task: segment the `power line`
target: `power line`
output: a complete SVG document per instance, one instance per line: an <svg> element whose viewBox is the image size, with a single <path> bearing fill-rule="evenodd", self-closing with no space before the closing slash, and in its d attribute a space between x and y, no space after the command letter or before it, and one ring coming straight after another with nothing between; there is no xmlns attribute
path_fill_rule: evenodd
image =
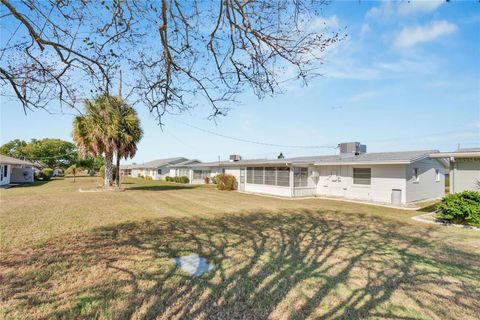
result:
<svg viewBox="0 0 480 320"><path fill-rule="evenodd" d="M336 146L316 145L291 145L277 144L257 141L246 139L231 136L215 132L205 129L196 126L188 123L186 123L177 119L173 119L173 120L185 125L206 133L235 141L259 145L276 147L287 148L310 149L336 149Z"/></svg>

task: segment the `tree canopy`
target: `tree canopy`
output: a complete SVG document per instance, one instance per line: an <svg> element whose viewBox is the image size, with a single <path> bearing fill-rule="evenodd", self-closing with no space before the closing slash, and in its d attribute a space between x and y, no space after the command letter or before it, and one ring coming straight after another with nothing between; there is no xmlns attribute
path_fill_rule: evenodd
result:
<svg viewBox="0 0 480 320"><path fill-rule="evenodd" d="M39 140L33 139L28 143L20 139L16 139L9 142L0 147L0 153L17 158L40 163L52 168L67 168L76 161L77 155L75 146L73 143L59 139L44 138Z"/></svg>
<svg viewBox="0 0 480 320"><path fill-rule="evenodd" d="M211 116L224 114L239 94L247 89L253 91L259 98L281 92L282 83L291 78L307 82L308 78L318 73L317 69L322 62L322 53L333 44L347 36L338 30L331 30L321 18L322 9L328 0L254 0L190 1L170 0L148 1L123 0L113 1L75 0L53 1L1 0L0 24L12 26L1 31L5 40L0 48L0 79L3 93L15 98L27 109L43 108L48 110L52 99L75 108L86 97L95 94L110 94L120 69L126 76L124 87L127 99L144 104L159 117L167 113L180 112L205 101L212 107Z"/></svg>
<svg viewBox="0 0 480 320"><path fill-rule="evenodd" d="M99 95L94 99L85 101L85 110L83 115L74 117L72 136L81 156L104 156L105 164L104 186L109 187L113 185L113 155L117 154L117 163L118 165L121 157L127 158L135 156L137 145L143 134L136 111L123 100L119 97L104 95Z"/></svg>

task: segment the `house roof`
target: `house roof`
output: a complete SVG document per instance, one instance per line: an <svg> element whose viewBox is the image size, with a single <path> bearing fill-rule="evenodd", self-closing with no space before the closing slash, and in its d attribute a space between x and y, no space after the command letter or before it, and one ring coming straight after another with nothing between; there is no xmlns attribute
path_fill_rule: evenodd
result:
<svg viewBox="0 0 480 320"><path fill-rule="evenodd" d="M0 154L0 163L2 164L21 165L26 165L33 166L33 163L26 161L3 155Z"/></svg>
<svg viewBox="0 0 480 320"><path fill-rule="evenodd" d="M201 161L197 159L192 159L188 160L174 164L169 165L169 167L175 168L178 167L183 167L195 164L201 163Z"/></svg>
<svg viewBox="0 0 480 320"><path fill-rule="evenodd" d="M125 165L121 166L121 169L148 169L162 167L164 166L176 164L187 161L189 159L182 157L172 157L174 158L159 159L148 162L141 164L137 164Z"/></svg>
<svg viewBox="0 0 480 320"><path fill-rule="evenodd" d="M438 150L419 150L417 151L386 152L378 153L368 153L357 155L339 155L334 158L321 158L315 161L315 165L319 165L338 164L342 165L353 164L408 164L431 157L429 156L438 152Z"/></svg>
<svg viewBox="0 0 480 320"><path fill-rule="evenodd" d="M461 148L456 151L450 152L442 152L434 154L431 155L432 158L480 158L480 148Z"/></svg>
<svg viewBox="0 0 480 320"><path fill-rule="evenodd" d="M282 159L257 159L233 161L221 161L200 163L186 166L192 168L215 167L234 167L254 165L276 166L296 165L300 166L305 165L339 165L372 164L407 164L427 158L432 154L439 152L436 150L420 150L418 151L386 152L378 153L369 153L357 155L350 154L338 155L315 156L297 157Z"/></svg>

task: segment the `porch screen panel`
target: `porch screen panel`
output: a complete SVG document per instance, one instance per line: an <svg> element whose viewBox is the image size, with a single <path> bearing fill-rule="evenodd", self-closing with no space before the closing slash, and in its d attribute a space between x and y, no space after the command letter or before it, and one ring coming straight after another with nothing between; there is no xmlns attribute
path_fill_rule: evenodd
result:
<svg viewBox="0 0 480 320"><path fill-rule="evenodd" d="M253 183L256 184L264 184L264 168L262 167L258 168L254 168L254 172Z"/></svg>
<svg viewBox="0 0 480 320"><path fill-rule="evenodd" d="M253 183L253 174L254 176L253 168L251 167L247 167L247 183Z"/></svg>
<svg viewBox="0 0 480 320"><path fill-rule="evenodd" d="M285 167L278 167L277 170L277 185L280 186L290 186L290 172L289 168Z"/></svg>
<svg viewBox="0 0 480 320"><path fill-rule="evenodd" d="M193 179L201 179L203 178L202 174L202 170L194 170L193 173Z"/></svg>
<svg viewBox="0 0 480 320"><path fill-rule="evenodd" d="M307 187L308 185L308 168L295 168L294 171L294 177L295 187Z"/></svg>
<svg viewBox="0 0 480 320"><path fill-rule="evenodd" d="M181 176L187 176L188 178L189 174L189 170L187 169L179 169L178 171L178 175Z"/></svg>
<svg viewBox="0 0 480 320"><path fill-rule="evenodd" d="M266 167L265 170L265 185L276 185L276 168Z"/></svg>

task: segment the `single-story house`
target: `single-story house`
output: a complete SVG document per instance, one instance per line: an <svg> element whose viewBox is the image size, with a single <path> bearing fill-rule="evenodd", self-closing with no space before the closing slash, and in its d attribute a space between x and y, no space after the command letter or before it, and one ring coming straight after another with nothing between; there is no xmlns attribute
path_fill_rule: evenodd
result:
<svg viewBox="0 0 480 320"><path fill-rule="evenodd" d="M464 148L451 152L445 152L432 154L430 158L439 158L448 159L450 164L450 172L449 177L450 193L456 193L468 190L480 190L480 148Z"/></svg>
<svg viewBox="0 0 480 320"><path fill-rule="evenodd" d="M125 165L120 166L120 171L122 176L141 177L139 176L145 177L149 176L156 180L161 180L165 179L165 177L170 175L170 165L178 164L183 163L189 161L189 159L182 157L173 157L175 158L159 159L155 160L145 163L141 164L137 164Z"/></svg>
<svg viewBox="0 0 480 320"><path fill-rule="evenodd" d="M0 155L0 185L7 185L13 183L28 183L34 181L34 171L33 164L30 162L3 155Z"/></svg>
<svg viewBox="0 0 480 320"><path fill-rule="evenodd" d="M355 142L339 144L340 153L336 155L302 157L268 160L263 159L249 160L243 160L237 155L231 156L229 161L199 163L189 166L190 183L202 183L205 176L211 177L222 172L233 175L237 178L238 191L289 197L326 196L361 200L398 205L405 205L412 202L439 198L444 196L445 188L444 176L448 163L443 159L430 157L439 151L431 150L373 153L367 153L365 145Z"/></svg>

